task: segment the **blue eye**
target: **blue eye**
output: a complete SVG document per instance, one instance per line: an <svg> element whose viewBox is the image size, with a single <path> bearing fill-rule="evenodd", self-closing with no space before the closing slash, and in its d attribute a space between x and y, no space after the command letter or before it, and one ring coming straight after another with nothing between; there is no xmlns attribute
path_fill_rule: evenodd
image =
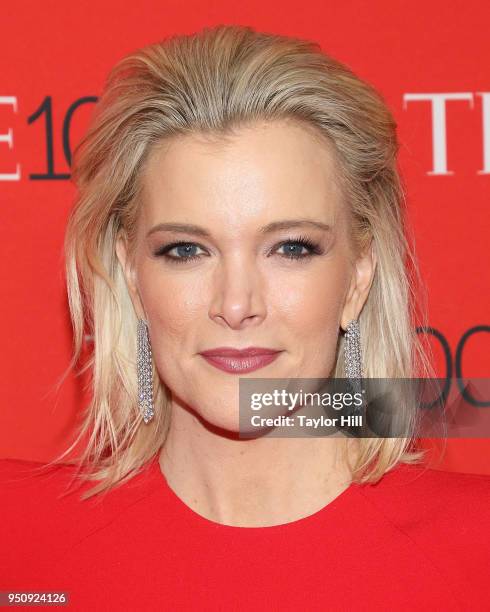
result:
<svg viewBox="0 0 490 612"><path fill-rule="evenodd" d="M281 243L278 248L288 247L282 256L288 259L303 259L308 258L315 254L321 254L321 250L319 246L305 237L301 237L300 239L288 240ZM304 248L307 253L301 253Z"/></svg>
<svg viewBox="0 0 490 612"><path fill-rule="evenodd" d="M269 253L272 254L284 247L288 247L283 254L279 253L281 258L291 260L306 260L315 255L319 255L323 253L322 248L307 237L302 236L296 239L291 238L276 245ZM203 247L193 242L178 241L165 245L157 250L154 254L157 257L163 256L169 261L173 263L184 263L201 259L202 255L196 254L196 250ZM175 250L176 254L172 255L170 253Z"/></svg>
<svg viewBox="0 0 490 612"><path fill-rule="evenodd" d="M155 256L165 256L169 260L176 263L187 262L185 261L200 259L200 256L195 254L195 249L199 248L196 243L179 241L166 245L155 252ZM178 254L177 256L168 254L175 249Z"/></svg>

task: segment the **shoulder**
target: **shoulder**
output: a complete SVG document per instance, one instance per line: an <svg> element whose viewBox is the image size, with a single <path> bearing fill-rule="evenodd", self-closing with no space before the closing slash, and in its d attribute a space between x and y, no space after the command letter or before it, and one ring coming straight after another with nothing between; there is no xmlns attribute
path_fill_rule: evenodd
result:
<svg viewBox="0 0 490 612"><path fill-rule="evenodd" d="M483 475L444 471L417 465L399 464L388 472L375 484L362 485L359 490L371 507L375 510L394 526L421 545L464 556L468 553L490 560L486 542L490 539L490 475Z"/></svg>
<svg viewBox="0 0 490 612"><path fill-rule="evenodd" d="M0 538L2 549L8 553L0 556L0 575L6 575L13 579L19 572L24 576L29 568L38 572L37 560L47 567L52 561L78 542L107 525L116 517L125 513L130 506L148 495L149 491L145 479L136 477L102 495L95 495L83 500L82 494L96 485L97 481L83 481L77 477L78 468L71 464L58 464L54 466L40 462L15 459L0 459L0 494L1 502ZM26 563L26 559L32 559L32 567Z"/></svg>
<svg viewBox="0 0 490 612"><path fill-rule="evenodd" d="M37 579L36 572L41 565L49 565L50 555L58 555L62 553L64 546L72 541L73 525L80 524L78 505L74 500L74 495L63 498L63 493L69 483L71 468L67 465L59 465L48 470L44 464L40 462L15 459L0 459L0 496L2 500L0 528L0 537L4 553L0 559L0 575L13 586L22 577Z"/></svg>
<svg viewBox="0 0 490 612"><path fill-rule="evenodd" d="M2 521L0 521L0 536L16 545L34 535L38 540L43 538L43 534L53 539L57 533L62 537L73 523L80 525L80 519L83 514L80 496L82 488L76 485L74 465L60 464L51 467L41 462L17 459L0 459L0 494L2 501ZM83 508L91 510L91 514L97 514L99 504L89 499Z"/></svg>
<svg viewBox="0 0 490 612"><path fill-rule="evenodd" d="M14 509L21 512L27 499L33 500L33 495L39 502L41 498L47 502L54 501L56 495L60 493L64 484L68 484L69 477L71 470L69 465L62 464L49 468L41 462L9 458L0 460L0 489L4 503L3 508L4 512Z"/></svg>
<svg viewBox="0 0 490 612"><path fill-rule="evenodd" d="M490 564L490 551L488 545L490 538L490 476L485 475L451 472L415 465L399 464L374 484L360 485L359 490L366 504L362 509L368 514L376 516L379 523L388 526L387 533L397 533L398 538L393 538L393 542L404 543L419 555L421 567L428 563L446 584L453 597L463 602L468 609L480 609L481 603L488 599L488 568Z"/></svg>
<svg viewBox="0 0 490 612"><path fill-rule="evenodd" d="M76 486L76 467L70 464L63 464L51 465L36 461L9 458L0 460L0 489L2 496L3 512L27 513L31 511L33 504L36 505L36 513L51 512L54 506L67 505L77 506L74 485Z"/></svg>
<svg viewBox="0 0 490 612"><path fill-rule="evenodd" d="M65 517L67 511L74 513L80 512L93 514L112 507L119 507L127 501L129 503L148 494L148 481L141 476L136 476L122 484L116 486L100 495L95 495L83 500L82 496L99 482L83 478L76 464L60 463L52 465L36 461L9 458L0 460L0 492L2 496L2 509L4 513L19 514L17 513L34 514L38 523L41 515L48 517L59 511Z"/></svg>
<svg viewBox="0 0 490 612"><path fill-rule="evenodd" d="M439 470L425 466L404 464L401 463L385 474L377 483L366 485L361 488L362 493L368 498L383 504L387 511L394 510L400 518L404 516L410 518L414 512L418 514L428 512L433 516L437 514L441 515L458 517L462 512L471 514L481 512L484 506L490 502L490 475L472 474Z"/></svg>
<svg viewBox="0 0 490 612"><path fill-rule="evenodd" d="M0 557L0 576L12 587L19 588L49 577L52 570L69 551L120 518L123 526L128 519L128 509L148 498L151 491L151 479L147 478L144 470L138 475L106 492L83 499L83 495L97 485L97 481L84 480L79 477L77 466L68 463L51 465L40 462L15 459L0 459L0 497L2 501L0 509L0 540L2 544L2 553Z"/></svg>

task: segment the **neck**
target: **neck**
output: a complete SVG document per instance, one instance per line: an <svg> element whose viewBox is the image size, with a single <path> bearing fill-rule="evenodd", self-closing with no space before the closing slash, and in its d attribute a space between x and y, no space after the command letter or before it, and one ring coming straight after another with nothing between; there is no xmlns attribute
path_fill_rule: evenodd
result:
<svg viewBox="0 0 490 612"><path fill-rule="evenodd" d="M207 427L191 413L179 406L173 406L170 429L159 459L160 467L170 487L179 498L194 511L207 519L221 524L242 527L263 527L283 524L304 518L320 510L344 491L351 484L351 475L346 463L344 452L356 452L356 440L345 438L275 438L266 436L253 439L239 439L222 435Z"/></svg>

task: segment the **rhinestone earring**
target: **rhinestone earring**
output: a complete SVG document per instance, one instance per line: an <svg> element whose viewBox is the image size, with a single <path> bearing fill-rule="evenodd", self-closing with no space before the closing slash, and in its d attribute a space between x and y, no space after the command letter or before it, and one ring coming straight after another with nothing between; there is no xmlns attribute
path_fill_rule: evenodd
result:
<svg viewBox="0 0 490 612"><path fill-rule="evenodd" d="M358 320L356 319L350 321L346 329L345 338L345 375L349 380L350 385L356 390L360 387L363 374L362 367L362 359L360 339L360 329Z"/></svg>
<svg viewBox="0 0 490 612"><path fill-rule="evenodd" d="M144 422L147 423L154 417L153 395L152 355L148 332L147 322L142 319L138 319L137 336L137 364L138 386L138 398L139 408L143 417Z"/></svg>

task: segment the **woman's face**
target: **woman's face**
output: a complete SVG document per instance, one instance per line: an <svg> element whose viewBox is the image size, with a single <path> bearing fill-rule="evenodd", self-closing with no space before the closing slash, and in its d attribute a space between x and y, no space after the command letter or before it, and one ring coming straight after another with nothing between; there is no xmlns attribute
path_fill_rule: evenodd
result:
<svg viewBox="0 0 490 612"><path fill-rule="evenodd" d="M285 121L261 123L242 129L226 143L206 142L193 135L175 138L151 153L143 177L143 192L134 269L128 270L125 241L119 239L117 248L138 317L148 320L150 340L158 374L172 392L173 402L190 408L209 424L237 432L239 377L266 378L327 378L333 371L339 329L358 316L372 280L373 264L371 251L353 263L349 250L348 224L336 183L333 160L327 147L300 124ZM274 361L250 372L227 372L213 365L199 353L219 347L263 347L280 351Z"/></svg>

